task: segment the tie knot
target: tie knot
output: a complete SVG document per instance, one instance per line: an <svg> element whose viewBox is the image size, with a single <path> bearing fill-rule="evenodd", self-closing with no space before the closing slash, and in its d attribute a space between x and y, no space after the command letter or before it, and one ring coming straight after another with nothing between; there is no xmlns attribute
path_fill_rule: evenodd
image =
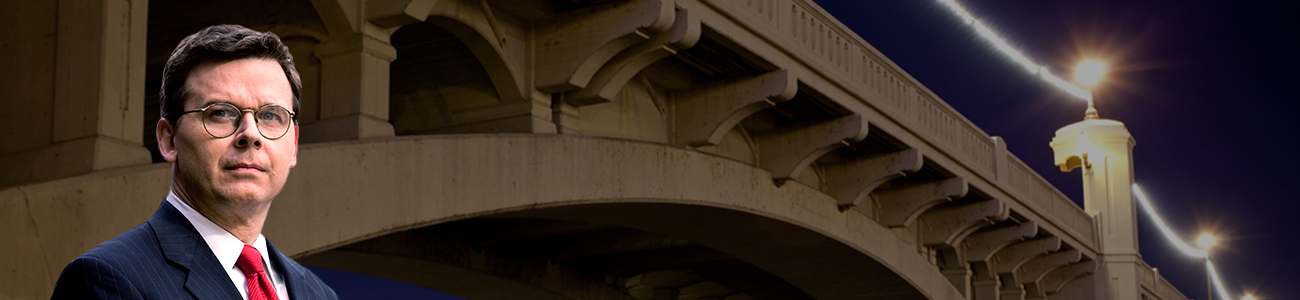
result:
<svg viewBox="0 0 1300 300"><path fill-rule="evenodd" d="M249 245L245 245L241 253L236 262L236 265L247 275L263 272L263 267L262 258L259 251L255 248Z"/></svg>

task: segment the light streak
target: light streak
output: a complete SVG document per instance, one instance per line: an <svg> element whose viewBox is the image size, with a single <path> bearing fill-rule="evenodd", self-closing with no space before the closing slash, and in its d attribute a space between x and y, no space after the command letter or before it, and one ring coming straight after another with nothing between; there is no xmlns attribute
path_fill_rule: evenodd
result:
<svg viewBox="0 0 1300 300"><path fill-rule="evenodd" d="M1052 74L1044 68L1039 73L1040 77L1044 80L1062 90L1072 95L1081 99L1090 100L1092 96L1088 91L1066 81Z"/></svg>
<svg viewBox="0 0 1300 300"><path fill-rule="evenodd" d="M1136 183L1132 187L1133 192L1137 197L1139 203L1150 218L1151 217L1164 237L1180 251L1189 256L1196 258L1205 258L1209 253L1205 250L1195 248L1184 242L1169 228L1142 191Z"/></svg>
<svg viewBox="0 0 1300 300"><path fill-rule="evenodd" d="M1142 208L1153 220L1164 237L1183 253L1194 258L1205 258L1206 268L1212 279L1213 284L1218 291L1221 299L1231 299L1228 294L1227 291L1214 266L1208 257L1208 251L1195 248L1184 242L1166 225L1137 184L1133 184L1132 190Z"/></svg>
<svg viewBox="0 0 1300 300"><path fill-rule="evenodd" d="M1051 73L1047 68L1034 62L1012 46L996 33L954 0L938 0L967 25L971 27L977 34L1010 59L1024 68L1031 74L1039 75L1041 79L1073 96L1085 100L1091 100L1092 96L1089 91L1074 84L1068 82Z"/></svg>
<svg viewBox="0 0 1300 300"><path fill-rule="evenodd" d="M1221 299L1231 299L1226 290L1218 274L1216 269L1209 259L1206 259L1206 267L1209 273Z"/></svg>

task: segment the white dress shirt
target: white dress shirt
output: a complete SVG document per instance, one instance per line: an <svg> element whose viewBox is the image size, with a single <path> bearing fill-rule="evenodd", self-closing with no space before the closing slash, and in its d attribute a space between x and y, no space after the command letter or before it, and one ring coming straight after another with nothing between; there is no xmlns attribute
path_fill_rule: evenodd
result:
<svg viewBox="0 0 1300 300"><path fill-rule="evenodd" d="M249 299L245 273L237 267L236 262L243 250L244 243L233 235L198 212L176 196L173 191L168 194L167 201L184 215L189 222L194 226L210 248L222 266L225 266L229 277L237 288L243 299ZM284 279L269 262L269 254L264 236L260 234L252 245L261 253L264 268L275 287L275 291L280 300L289 300L287 289Z"/></svg>

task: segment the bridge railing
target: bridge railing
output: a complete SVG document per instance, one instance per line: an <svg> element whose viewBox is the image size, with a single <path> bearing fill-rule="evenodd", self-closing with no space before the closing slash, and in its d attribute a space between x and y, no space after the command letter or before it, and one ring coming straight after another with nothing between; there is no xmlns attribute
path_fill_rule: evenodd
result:
<svg viewBox="0 0 1300 300"><path fill-rule="evenodd" d="M807 49L790 49L801 54L811 54L814 61L803 61L824 73L829 80L854 93L865 102L906 127L976 174L998 183L1017 200L1048 220L1088 247L1095 245L1093 220L1076 204L1012 154L997 149L994 139L988 135L870 45L809 0L701 0L734 16L736 20L769 39L791 40ZM996 170L1008 170L1000 179ZM994 166L1000 162L1007 166Z"/></svg>
<svg viewBox="0 0 1300 300"><path fill-rule="evenodd" d="M1011 193L1016 195L1019 200L1033 207L1042 214L1053 216L1053 221L1065 229L1073 231L1071 233L1088 241L1093 241L1095 232L1093 218L1089 215L1070 199L1035 172L1016 156L1007 152L1007 173L1002 182L1008 186Z"/></svg>
<svg viewBox="0 0 1300 300"><path fill-rule="evenodd" d="M1161 276L1143 260L1138 260L1140 272L1139 276L1141 288L1150 294L1154 295L1156 300L1187 300L1188 298L1180 291L1170 283L1162 276Z"/></svg>

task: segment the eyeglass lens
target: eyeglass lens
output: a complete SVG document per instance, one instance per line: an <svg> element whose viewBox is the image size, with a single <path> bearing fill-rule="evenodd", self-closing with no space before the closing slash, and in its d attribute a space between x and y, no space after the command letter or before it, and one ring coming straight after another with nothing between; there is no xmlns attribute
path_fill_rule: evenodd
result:
<svg viewBox="0 0 1300 300"><path fill-rule="evenodd" d="M203 111L203 120L205 128L212 136L221 138L230 136L237 130L244 115L244 111L227 104L216 104ZM292 118L288 110L279 106L265 106L253 112L255 123L263 136L269 139L278 139L287 133Z"/></svg>

